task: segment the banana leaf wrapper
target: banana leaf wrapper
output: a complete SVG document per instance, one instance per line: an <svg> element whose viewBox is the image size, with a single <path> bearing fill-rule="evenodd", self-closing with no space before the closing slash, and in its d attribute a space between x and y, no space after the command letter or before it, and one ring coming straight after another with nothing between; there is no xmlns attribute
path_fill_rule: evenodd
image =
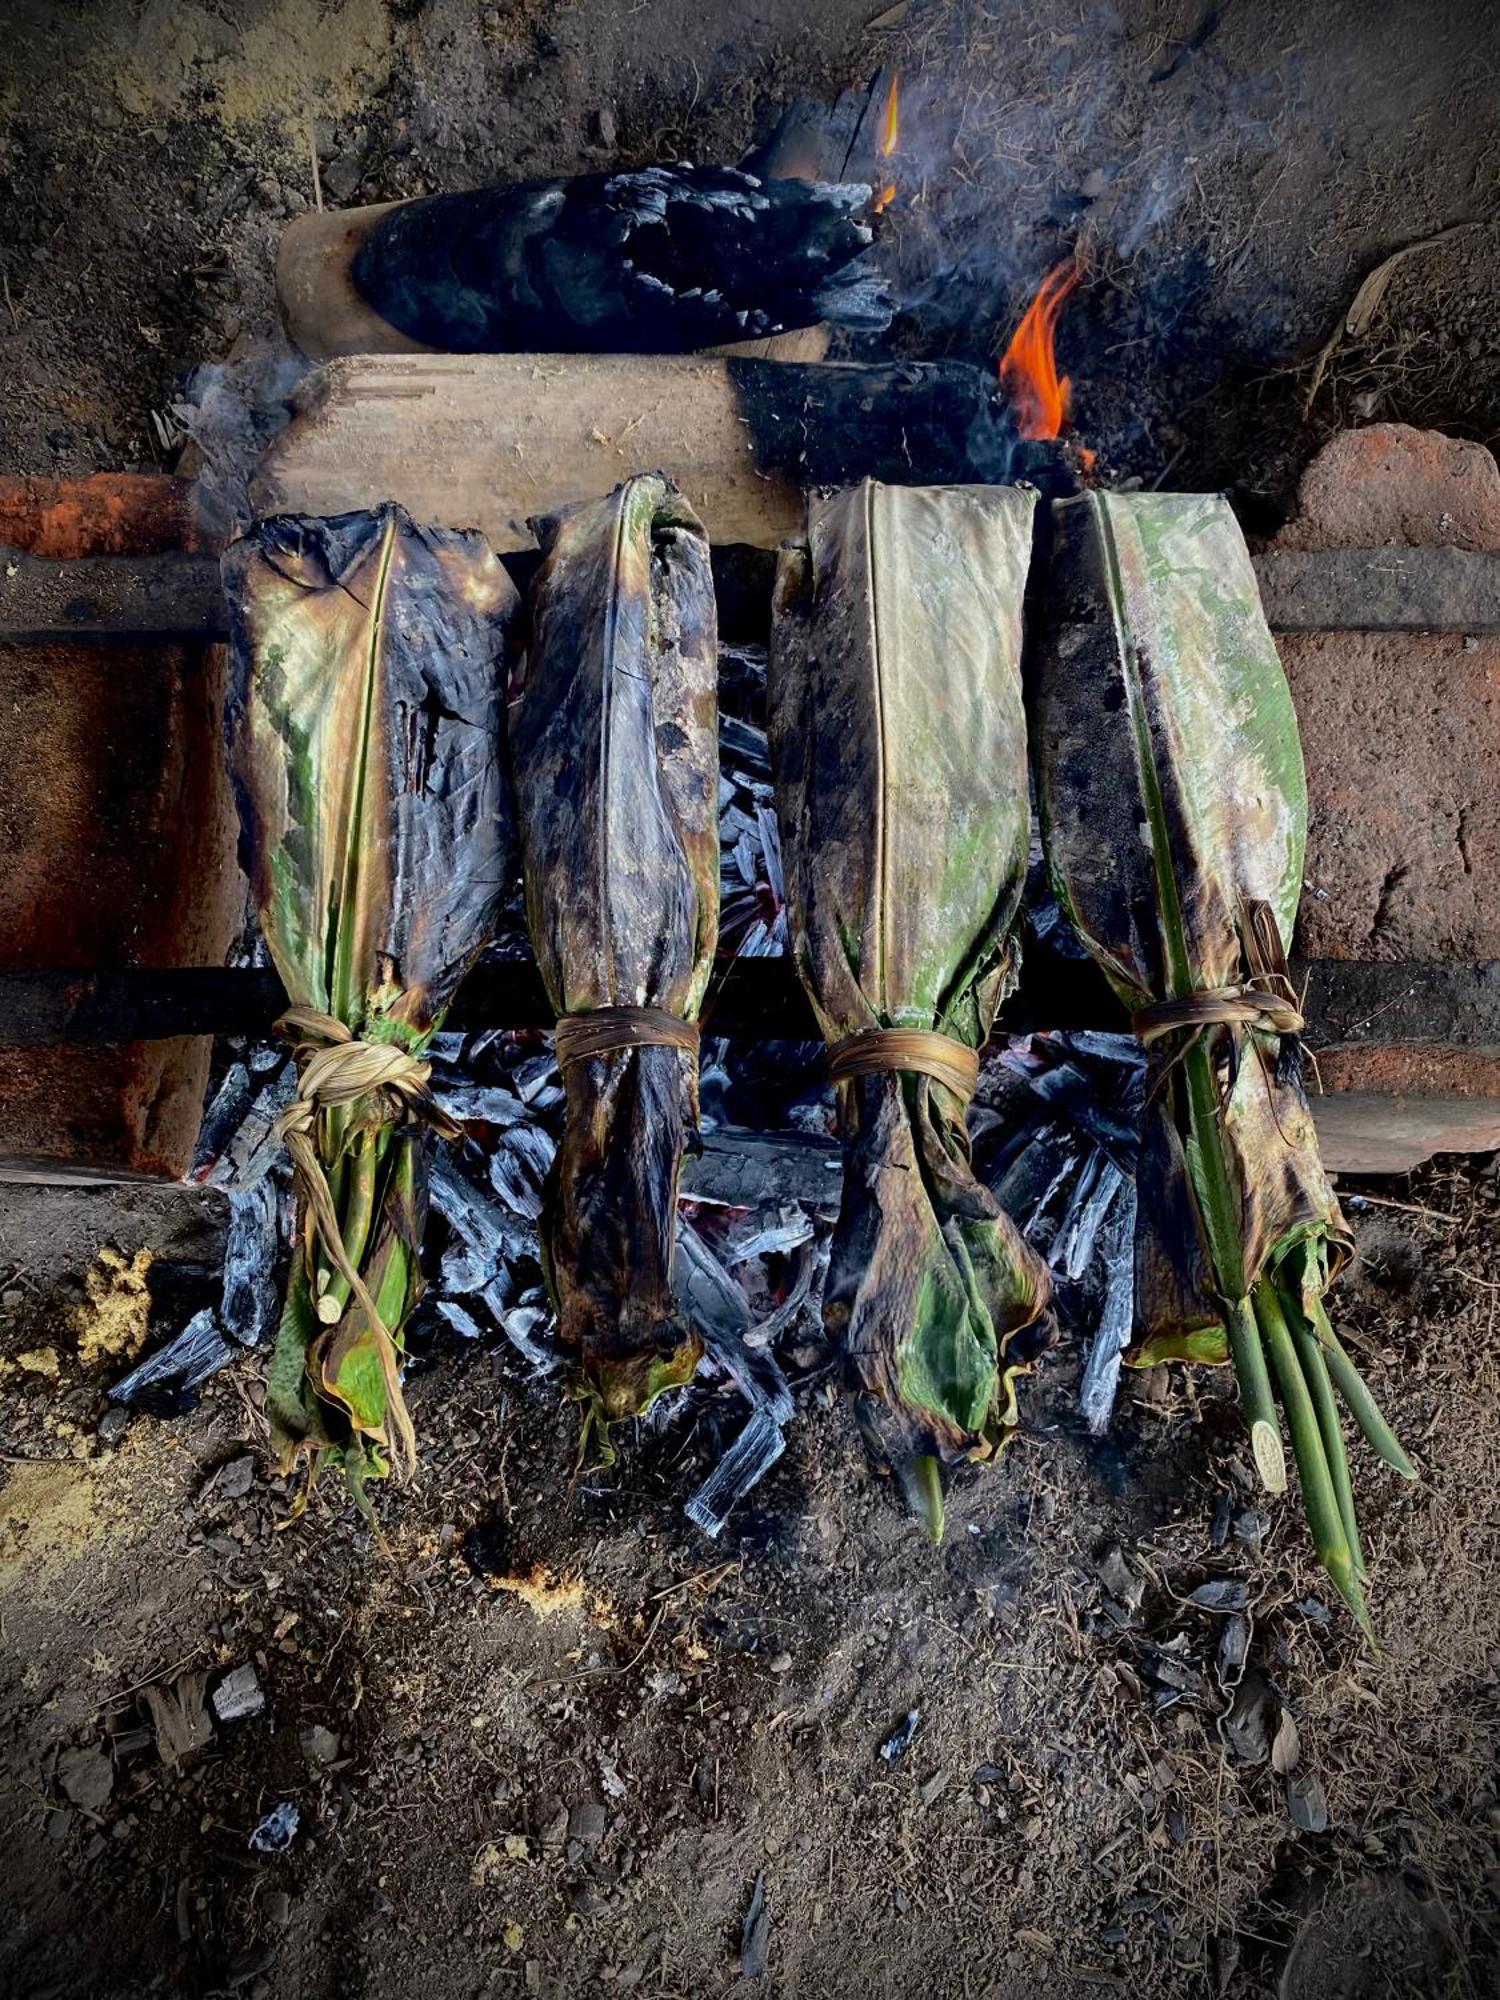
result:
<svg viewBox="0 0 1500 2000"><path fill-rule="evenodd" d="M1048 613L1035 681L1033 759L1046 855L1058 898L1081 939L1133 1015L1157 1003L1240 985L1290 946L1301 888L1308 810L1295 707L1261 608L1252 564L1228 504L1214 495L1092 494L1054 505L1055 540ZM1141 1168L1135 1361L1228 1359L1224 1311L1270 1271L1319 1296L1350 1252L1351 1239L1320 1161L1295 1039L1242 1023L1211 1036L1217 1119L1234 1229L1215 1228L1214 1164L1198 1144L1179 1035L1152 1044Z"/></svg>
<svg viewBox="0 0 1500 2000"><path fill-rule="evenodd" d="M420 1059L465 971L489 938L515 866L513 803L503 755L504 650L517 592L481 537L415 525L398 507L325 518L279 517L260 522L222 558L231 629L232 688L225 726L242 827L241 856L269 951L294 1008L341 1025L355 1040ZM378 1310L376 1326L335 1264L306 1199L299 1211L298 1244L272 1366L268 1406L285 1461L341 1462L355 1492L413 1452L395 1350L421 1288L419 1261L426 1192L420 1071L411 1070L411 1099L382 1088L318 1106L309 1131L349 1261Z"/></svg>
<svg viewBox="0 0 1500 2000"><path fill-rule="evenodd" d="M529 929L546 989L558 1016L581 1016L605 1007L650 1007L695 1022L704 997L716 949L719 891L716 614L707 540L694 514L665 478L645 474L607 496L535 525L544 553L532 598L532 632L522 689L510 721ZM693 1056L672 1046L641 1046L592 1055L565 1065L565 1127L547 1191L543 1220L544 1265L558 1314L560 1343L574 1359L574 1386L606 1444L610 1422L643 1411L664 1389L691 1380L702 1346L673 1301L672 1270L677 1190L685 1134L697 1125L697 1068Z"/></svg>
<svg viewBox="0 0 1500 2000"><path fill-rule="evenodd" d="M783 548L776 580L769 672L770 734L794 963L830 1045L871 1028L933 1030L978 1050L1017 971L1011 929L1024 884L1030 827L1020 653L1034 496L1022 488L901 488L869 483L810 506L807 540ZM963 1098L925 1073L900 1071L853 1078L838 1087L845 1183L825 1292L825 1319L848 1359L862 1430L934 1533L941 1533L940 1463L994 1453L1019 1424L1014 1382L1042 1345L1049 1286L1044 1266L971 1168Z"/></svg>

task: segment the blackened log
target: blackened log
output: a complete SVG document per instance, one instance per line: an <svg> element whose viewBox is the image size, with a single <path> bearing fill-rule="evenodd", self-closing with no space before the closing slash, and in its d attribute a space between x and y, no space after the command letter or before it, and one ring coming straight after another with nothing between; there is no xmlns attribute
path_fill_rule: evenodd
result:
<svg viewBox="0 0 1500 2000"><path fill-rule="evenodd" d="M474 190L402 203L379 219L355 252L350 272L361 297L406 337L434 349L459 353L554 352L680 353L826 321L859 332L879 331L889 324L894 305L868 254L872 234L861 214L870 201L869 187L759 178L736 169L679 164Z"/></svg>
<svg viewBox="0 0 1500 2000"><path fill-rule="evenodd" d="M803 487L834 488L872 479L891 484L992 484L1028 480L1053 497L1077 491L1078 481L1065 446L1020 439L1014 415L989 372L961 362L917 362L871 365L848 363L796 364L730 358L725 362L760 472L780 475Z"/></svg>

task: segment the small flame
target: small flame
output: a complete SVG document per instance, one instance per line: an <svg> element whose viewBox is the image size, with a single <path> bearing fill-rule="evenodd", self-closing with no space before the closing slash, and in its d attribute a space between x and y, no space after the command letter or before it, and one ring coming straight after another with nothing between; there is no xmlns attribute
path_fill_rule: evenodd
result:
<svg viewBox="0 0 1500 2000"><path fill-rule="evenodd" d="M1069 414L1071 382L1057 373L1054 337L1063 306L1081 279L1081 266L1071 257L1050 270L1021 320L999 364L999 382L1015 406L1021 438L1040 440L1057 438Z"/></svg>
<svg viewBox="0 0 1500 2000"><path fill-rule="evenodd" d="M898 74L893 76L885 106L879 150L882 157L889 158L897 151L900 131L900 80Z"/></svg>
<svg viewBox="0 0 1500 2000"><path fill-rule="evenodd" d="M890 159L899 147L900 127L900 91L899 74L893 74L884 111L878 150L881 158ZM897 187L895 181L888 181L877 194L872 205L874 214L883 212L896 197Z"/></svg>

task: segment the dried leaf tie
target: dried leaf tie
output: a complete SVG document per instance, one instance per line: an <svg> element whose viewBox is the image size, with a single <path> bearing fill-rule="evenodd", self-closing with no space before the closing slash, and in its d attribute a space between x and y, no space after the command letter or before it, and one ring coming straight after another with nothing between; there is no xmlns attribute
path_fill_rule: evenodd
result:
<svg viewBox="0 0 1500 2000"><path fill-rule="evenodd" d="M620 1050L653 1046L674 1047L690 1055L696 1064L700 1040L699 1026L659 1008L619 1006L595 1009L582 1014L562 1016L557 1022L555 1052L559 1067Z"/></svg>
<svg viewBox="0 0 1500 2000"><path fill-rule="evenodd" d="M345 1246L332 1193L318 1153L316 1134L320 1113L333 1108L359 1105L378 1110L388 1123L421 1120L451 1138L458 1129L429 1094L430 1065L397 1046L357 1040L345 1024L313 1007L290 1007L276 1026L292 1038L299 1077L297 1097L276 1121L275 1132L292 1158L296 1196L312 1220L317 1239L363 1311L379 1344L394 1431L393 1453L399 1468L414 1464L415 1440L400 1390L396 1343ZM335 1301L319 1297L313 1304L320 1320L336 1322L342 1311Z"/></svg>
<svg viewBox="0 0 1500 2000"><path fill-rule="evenodd" d="M834 1045L829 1052L829 1075L835 1084L861 1076L896 1071L914 1071L936 1079L967 1105L975 1095L979 1073L979 1053L969 1045L933 1031L910 1029L870 1029L851 1035Z"/></svg>
<svg viewBox="0 0 1500 2000"><path fill-rule="evenodd" d="M1274 973L1237 985L1211 989L1179 999L1158 1002L1132 1015L1131 1030L1144 1045L1181 1030L1243 1025L1264 1029L1279 1036L1299 1036L1306 1023L1289 982Z"/></svg>

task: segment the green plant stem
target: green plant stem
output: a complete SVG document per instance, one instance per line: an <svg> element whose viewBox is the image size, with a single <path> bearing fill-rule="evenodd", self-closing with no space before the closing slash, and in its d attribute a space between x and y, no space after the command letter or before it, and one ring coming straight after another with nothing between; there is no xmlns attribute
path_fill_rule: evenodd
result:
<svg viewBox="0 0 1500 2000"><path fill-rule="evenodd" d="M1414 1481L1420 1476L1380 1411L1373 1397L1319 1306L1313 1315L1316 1334L1331 1376L1363 1435L1378 1456L1404 1478Z"/></svg>
<svg viewBox="0 0 1500 2000"><path fill-rule="evenodd" d="M1261 1334L1250 1299L1242 1298L1226 1309L1226 1328L1256 1469L1268 1491L1279 1494L1286 1490L1287 1478L1280 1428Z"/></svg>
<svg viewBox="0 0 1500 2000"><path fill-rule="evenodd" d="M1303 1376L1297 1351L1272 1285L1265 1283L1256 1288L1255 1307L1279 1386L1302 1487L1304 1504L1320 1561L1367 1637L1374 1636L1346 1534L1344 1520L1335 1490L1311 1393Z"/></svg>
<svg viewBox="0 0 1500 2000"><path fill-rule="evenodd" d="M1297 1301L1278 1289L1278 1301L1288 1324L1317 1417L1329 1470L1345 1529L1345 1534L1356 1575L1363 1580L1366 1570L1359 1534L1348 1457L1333 1387L1321 1347L1309 1327Z"/></svg>
<svg viewBox="0 0 1500 2000"><path fill-rule="evenodd" d="M384 1127L360 1135L342 1161L342 1185L332 1190L341 1233L350 1264L359 1272L370 1242L376 1213L378 1183L391 1128ZM325 1324L335 1324L347 1305L352 1290L347 1279L338 1269L330 1269L317 1302L319 1319Z"/></svg>

